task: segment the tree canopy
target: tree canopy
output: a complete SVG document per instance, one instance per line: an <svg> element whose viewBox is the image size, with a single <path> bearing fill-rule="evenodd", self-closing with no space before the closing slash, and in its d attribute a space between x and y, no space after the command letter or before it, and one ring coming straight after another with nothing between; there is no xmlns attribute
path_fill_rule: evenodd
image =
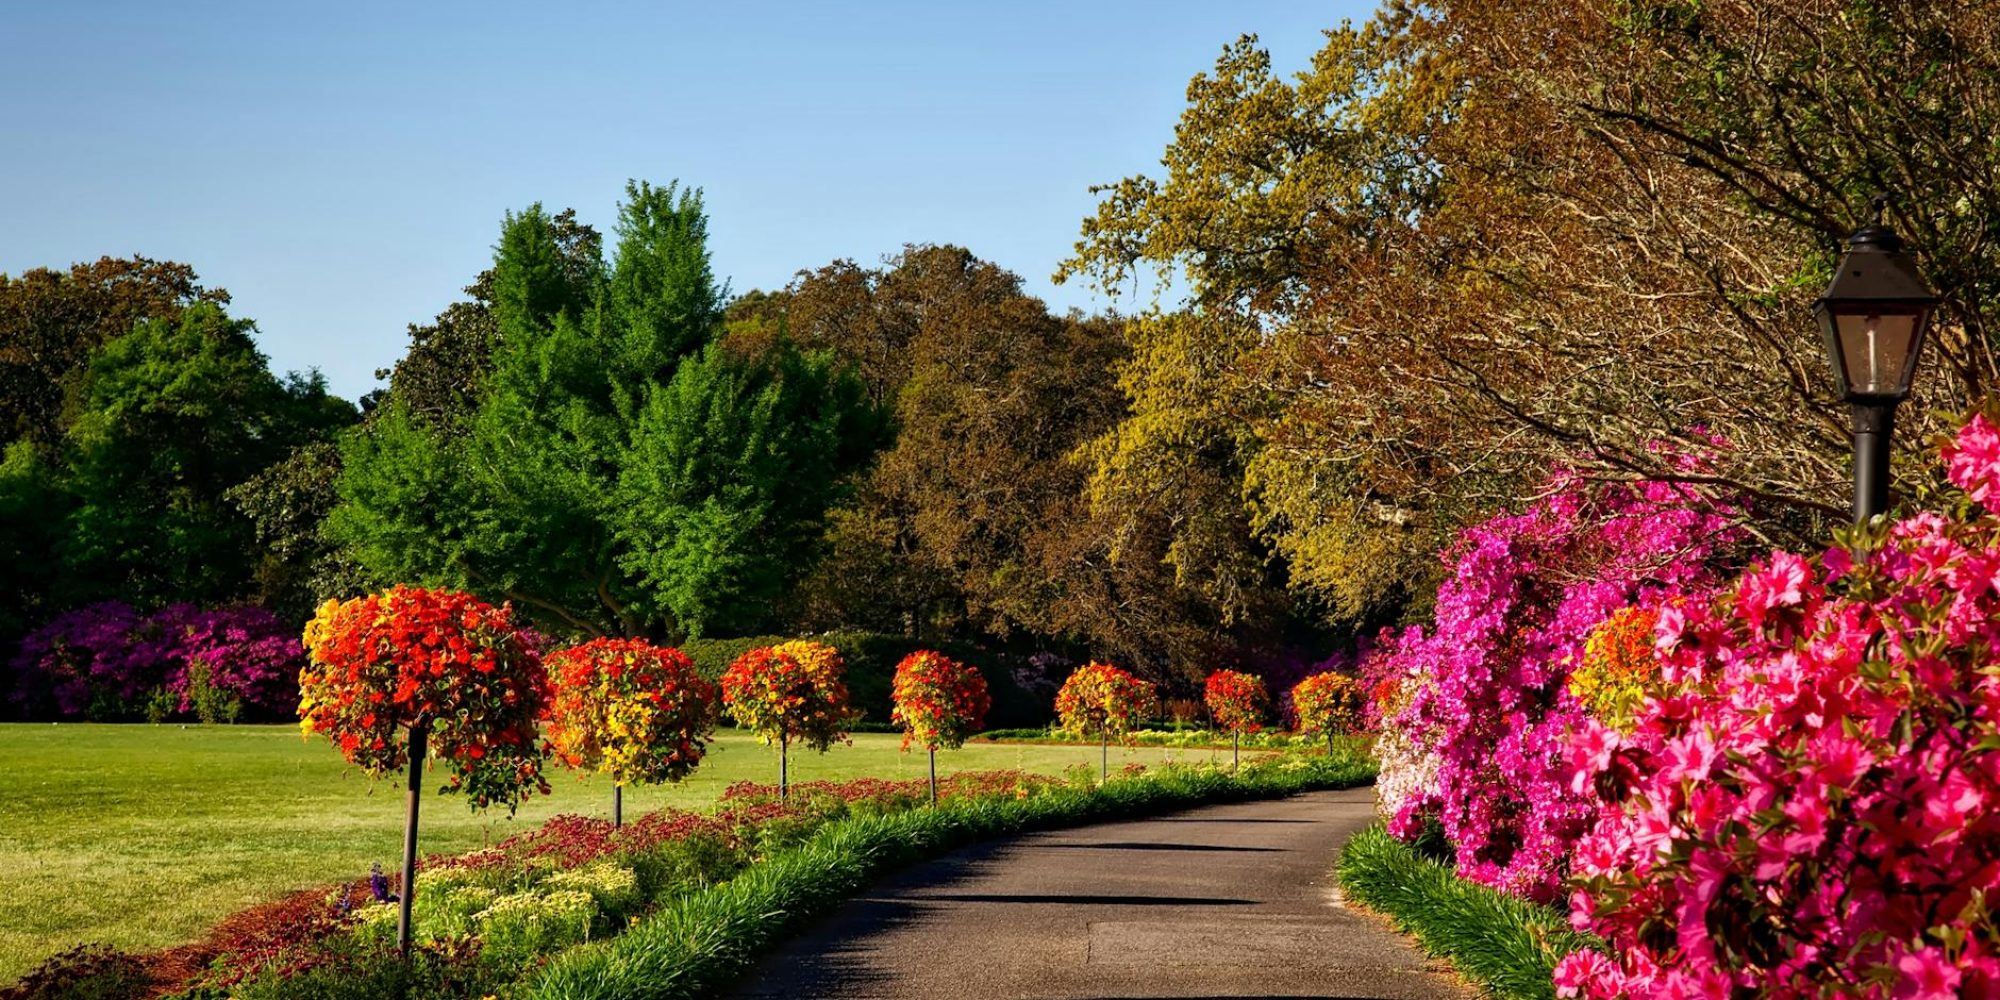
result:
<svg viewBox="0 0 2000 1000"><path fill-rule="evenodd" d="M458 436L419 417L413 404L392 392L380 416L344 443L340 498L328 527L368 571L380 577L463 587L520 604L557 628L594 634L698 635L706 629L753 627L810 562L819 520L858 458L873 448L878 426L853 377L825 355L806 355L779 341L752 353L717 346L724 292L711 275L700 192L637 182L627 186L612 263L581 259L590 242L575 224L533 206L504 220L491 275L492 357Z"/></svg>

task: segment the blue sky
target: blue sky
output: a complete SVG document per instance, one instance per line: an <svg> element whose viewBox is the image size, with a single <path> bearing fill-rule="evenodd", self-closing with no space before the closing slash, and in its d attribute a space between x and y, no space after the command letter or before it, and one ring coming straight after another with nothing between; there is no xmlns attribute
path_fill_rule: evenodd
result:
<svg viewBox="0 0 2000 1000"><path fill-rule="evenodd" d="M357 396L405 349L405 324L434 316L486 264L502 213L538 200L553 209L570 206L605 232L627 177L697 184L707 192L715 267L737 291L782 286L795 271L846 256L869 264L907 242L956 242L1023 275L1029 289L1059 306L1102 307L1084 288L1047 282L1094 205L1088 186L1154 168L1184 101L1185 84L1240 33L1256 32L1285 73L1305 68L1326 27L1367 17L1373 2L1271 2L743 3L718 4L58 3L15 6L0 24L0 273L133 253L185 261L233 295L235 313L255 320L276 369L321 368L342 395Z"/></svg>

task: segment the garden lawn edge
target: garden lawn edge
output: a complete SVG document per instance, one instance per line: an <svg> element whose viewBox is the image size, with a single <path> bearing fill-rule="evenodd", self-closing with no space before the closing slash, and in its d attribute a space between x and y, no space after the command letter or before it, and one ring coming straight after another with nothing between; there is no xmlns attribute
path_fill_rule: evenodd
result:
<svg viewBox="0 0 2000 1000"><path fill-rule="evenodd" d="M1376 772L1372 760L1314 761L1303 771L1280 765L1250 769L1236 779L1218 771L1168 771L1146 777L1115 780L1096 790L1070 788L1017 800L984 799L886 816L858 817L830 823L804 843L751 867L733 880L677 899L616 938L575 948L560 955L531 980L522 995L533 1000L673 1000L713 996L807 919L826 911L893 870L984 839L1023 832L1165 813L1199 805L1264 798L1367 784Z"/></svg>
<svg viewBox="0 0 2000 1000"><path fill-rule="evenodd" d="M1377 826L1353 835L1340 853L1336 873L1344 896L1388 917L1398 929L1413 936L1429 954L1449 961L1462 976L1484 988L1491 995L1519 1000L1554 1000L1553 968L1565 953L1584 948L1604 949L1603 941L1570 928L1562 912L1457 877L1449 866L1422 856Z"/></svg>

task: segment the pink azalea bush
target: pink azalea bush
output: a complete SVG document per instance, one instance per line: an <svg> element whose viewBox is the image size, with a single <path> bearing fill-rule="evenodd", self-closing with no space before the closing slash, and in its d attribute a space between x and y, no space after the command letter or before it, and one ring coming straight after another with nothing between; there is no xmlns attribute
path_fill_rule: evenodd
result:
<svg viewBox="0 0 2000 1000"><path fill-rule="evenodd" d="M1814 560L1779 551L1748 571L1721 599L1660 608L1656 645L1662 677L1628 734L1586 721L1570 747L1571 792L1593 790L1605 798L1594 828L1576 847L1571 922L1608 940L1612 954L1572 953L1557 968L1556 985L1563 996L2000 997L2000 931L1990 913L2000 887L2000 502L2000 432L1986 417L1975 417L1943 451L1946 476L1959 490L1940 509L1861 529Z"/></svg>
<svg viewBox="0 0 2000 1000"><path fill-rule="evenodd" d="M1389 637L1373 670L1401 680L1396 696L1404 702L1384 723L1382 782L1393 834L1412 840L1435 818L1454 850L1460 875L1535 900L1555 899L1566 871L1568 848L1596 817L1595 797L1571 785L1565 749L1585 715L1563 684L1593 629L1627 604L1711 587L1723 550L1737 539L1729 511L1705 500L1685 486L1653 482L1606 485L1559 473L1543 498L1517 514L1501 515L1469 530L1444 554L1453 569L1439 591L1433 625Z"/></svg>

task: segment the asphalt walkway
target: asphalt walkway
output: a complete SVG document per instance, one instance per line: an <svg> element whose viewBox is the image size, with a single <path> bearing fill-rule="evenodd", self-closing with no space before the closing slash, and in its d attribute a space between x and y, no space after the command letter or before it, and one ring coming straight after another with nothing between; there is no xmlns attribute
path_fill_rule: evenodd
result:
<svg viewBox="0 0 2000 1000"><path fill-rule="evenodd" d="M1365 788L1271 801L1216 806L1150 819L1026 835L982 844L900 872L828 914L760 964L731 996L743 998L878 1000L1101 1000L1116 998L1254 997L1269 1000L1314 997L1423 999L1470 996L1382 922L1342 907L1329 870L1340 842L1373 821L1372 789Z"/></svg>

